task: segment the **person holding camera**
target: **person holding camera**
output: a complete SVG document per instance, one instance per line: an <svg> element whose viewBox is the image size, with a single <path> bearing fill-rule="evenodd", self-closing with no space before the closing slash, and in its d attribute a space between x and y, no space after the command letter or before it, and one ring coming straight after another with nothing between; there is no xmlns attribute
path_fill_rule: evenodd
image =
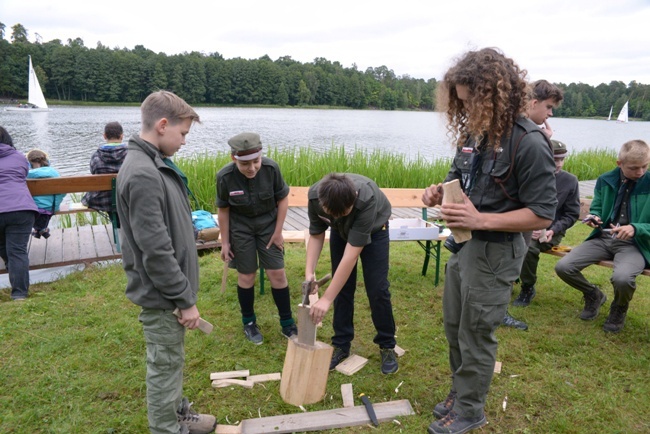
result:
<svg viewBox="0 0 650 434"><path fill-rule="evenodd" d="M457 151L445 181L459 180L464 193L462 203L442 203L444 191L442 184L433 184L425 190L422 199L426 206L442 204L441 213L449 228L471 230L472 238L457 248L447 263L443 300L443 322L448 342L452 384L447 398L435 406L433 413L439 419L429 426L428 433L464 433L487 424L484 408L496 358L497 342L494 333L504 317L511 297L513 282L518 278L527 247L521 232L549 227L553 219L557 202L555 182L555 166L549 140L537 126L523 115L528 103L526 72L496 49L487 48L465 54L446 73L438 91L439 102L446 110L449 131Z"/></svg>

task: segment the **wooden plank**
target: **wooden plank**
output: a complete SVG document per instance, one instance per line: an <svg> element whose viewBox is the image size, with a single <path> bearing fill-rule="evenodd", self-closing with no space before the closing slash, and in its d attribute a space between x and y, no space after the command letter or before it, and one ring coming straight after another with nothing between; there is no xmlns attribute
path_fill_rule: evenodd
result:
<svg viewBox="0 0 650 434"><path fill-rule="evenodd" d="M355 354L353 354L346 359L334 368L337 370L337 371L350 376L357 372L361 369L368 363L368 359L362 357Z"/></svg>
<svg viewBox="0 0 650 434"><path fill-rule="evenodd" d="M93 234L91 226L85 225L87 226L81 226L76 228L78 232L79 242L79 247L80 259L86 259L90 262L94 261L97 256L95 247L94 243Z"/></svg>
<svg viewBox="0 0 650 434"><path fill-rule="evenodd" d="M300 413L244 420L241 424L242 434L257 434L278 433L276 434L311 431L316 431L369 424L370 420L364 406L355 406L355 407L326 410L314 412ZM385 422L392 421L395 417L413 415L414 413L409 400L399 400L372 404L379 422Z"/></svg>
<svg viewBox="0 0 650 434"><path fill-rule="evenodd" d="M308 207L308 193L309 187L291 186L290 188L290 192L288 196L289 203L289 207Z"/></svg>
<svg viewBox="0 0 650 434"><path fill-rule="evenodd" d="M117 174L101 174L99 175L85 175L63 176L55 178L39 179L27 179L27 185L32 196L52 194L69 193L78 193L92 191L112 191L112 179L116 178Z"/></svg>
<svg viewBox="0 0 650 434"><path fill-rule="evenodd" d="M221 388L231 386L241 386L247 388L252 388L255 383L251 381L235 379L221 379L212 381L212 388Z"/></svg>
<svg viewBox="0 0 650 434"><path fill-rule="evenodd" d="M91 226L93 237L95 245L95 249L98 258L110 257L115 254L114 249L115 249L114 245L112 241L112 226L106 225L95 225Z"/></svg>
<svg viewBox="0 0 650 434"><path fill-rule="evenodd" d="M61 233L51 233L49 238L46 239L42 238L40 240L47 243L46 247L47 251L46 252L44 264L54 264L63 262L63 238L65 230Z"/></svg>
<svg viewBox="0 0 650 434"><path fill-rule="evenodd" d="M42 267L45 263L46 256L47 252L47 244L46 240L42 239L35 239L34 237L30 237L29 252L29 257L30 269L32 266L32 264ZM54 235L52 233L50 238Z"/></svg>
<svg viewBox="0 0 650 434"><path fill-rule="evenodd" d="M281 373L277 372L279 373L263 374L255 375L246 377L246 380L249 381L256 383L271 381L280 381L281 379Z"/></svg>
<svg viewBox="0 0 650 434"><path fill-rule="evenodd" d="M421 199L425 189L413 188L382 188L381 190L386 196L391 204L392 207L410 207L415 208L419 207L421 208L425 206Z"/></svg>
<svg viewBox="0 0 650 434"><path fill-rule="evenodd" d="M405 350L400 347L396 345L394 348L394 350L395 352L398 357L402 357L405 353Z"/></svg>
<svg viewBox="0 0 650 434"><path fill-rule="evenodd" d="M450 203L460 204L464 203L463 192L458 179L454 179L454 180L444 183L443 186L444 193L442 201L443 204ZM458 243L462 243L471 239L472 238L471 231L466 229L455 228L450 230L454 236L455 241Z"/></svg>
<svg viewBox="0 0 650 434"><path fill-rule="evenodd" d="M80 256L79 249L79 238L77 230L68 229L63 231L62 235L63 237L63 262L69 262L79 260Z"/></svg>
<svg viewBox="0 0 650 434"><path fill-rule="evenodd" d="M354 407L354 400L352 384L350 383L344 383L346 384L341 384L341 391L343 403L343 407L346 408Z"/></svg>
<svg viewBox="0 0 650 434"><path fill-rule="evenodd" d="M240 378L247 377L251 374L249 370L237 370L235 371L228 371L212 373L210 375L210 380L230 379L235 378Z"/></svg>

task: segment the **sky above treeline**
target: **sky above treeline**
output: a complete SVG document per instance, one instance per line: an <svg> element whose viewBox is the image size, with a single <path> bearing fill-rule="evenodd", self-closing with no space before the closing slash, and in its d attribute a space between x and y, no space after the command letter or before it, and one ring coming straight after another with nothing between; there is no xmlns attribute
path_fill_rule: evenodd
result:
<svg viewBox="0 0 650 434"><path fill-rule="evenodd" d="M65 44L70 39L81 38L87 48L95 48L98 42L107 47L132 49L137 45L170 55L186 52L220 53L223 57L253 59L268 55L273 61L285 55L303 63L322 58L364 71L368 67L386 66L399 76L441 79L448 67L464 52L485 47L497 47L527 70L530 80L545 79L557 83L580 82L595 85L617 81L650 84L650 0L621 0L606 2L587 0L501 0L492 2L483 0L464 0L437 2L430 0L407 0L392 2L358 0L315 2L292 0L267 1L255 0L244 1L198 0L186 3L163 0L156 2L114 0L107 2L72 0L0 0L0 22L5 23L5 39L10 40L12 26L18 23L27 28L29 40L47 42L58 38Z"/></svg>

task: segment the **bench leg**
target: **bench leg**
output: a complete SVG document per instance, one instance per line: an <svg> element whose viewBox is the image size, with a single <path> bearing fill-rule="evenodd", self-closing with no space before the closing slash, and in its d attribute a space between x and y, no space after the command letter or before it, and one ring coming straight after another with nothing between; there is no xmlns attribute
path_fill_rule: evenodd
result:
<svg viewBox="0 0 650 434"><path fill-rule="evenodd" d="M260 289L260 294L264 295L264 277L265 275L264 268L260 267L259 271Z"/></svg>

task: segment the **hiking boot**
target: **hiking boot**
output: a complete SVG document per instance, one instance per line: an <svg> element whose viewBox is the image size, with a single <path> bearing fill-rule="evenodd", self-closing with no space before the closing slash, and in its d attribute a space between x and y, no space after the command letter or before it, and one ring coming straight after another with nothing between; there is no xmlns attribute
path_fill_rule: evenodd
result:
<svg viewBox="0 0 650 434"><path fill-rule="evenodd" d="M350 355L349 351L350 350L346 351L339 347L334 347L334 351L333 352L329 369L330 371L334 370L337 365L339 364Z"/></svg>
<svg viewBox="0 0 650 434"><path fill-rule="evenodd" d="M177 419L181 427L181 434L183 431L182 427L186 426L189 434L207 434L215 431L217 424L216 418L214 416L206 414L199 414L190 408L193 403L189 403L188 399L183 397L177 411Z"/></svg>
<svg viewBox="0 0 650 434"><path fill-rule="evenodd" d="M244 333L247 339L255 345L259 345L263 343L263 336L260 331L259 327L257 326L256 322L248 322L243 328Z"/></svg>
<svg viewBox="0 0 650 434"><path fill-rule="evenodd" d="M397 372L399 368L398 367L397 356L393 348L380 348L380 353L382 361L381 364L381 370L382 374L391 374Z"/></svg>
<svg viewBox="0 0 650 434"><path fill-rule="evenodd" d="M443 418L430 424L428 428L428 434L462 434L483 426L488 423L484 414L478 417L472 418L463 417L458 414L454 410L450 410L448 414Z"/></svg>
<svg viewBox="0 0 650 434"><path fill-rule="evenodd" d="M533 286L526 288L522 287L520 292L518 296L512 303L513 306L521 307L525 307L529 305L536 294L535 286Z"/></svg>
<svg viewBox="0 0 650 434"><path fill-rule="evenodd" d="M591 320L595 319L598 315L601 306L606 302L607 298L605 294L601 292L599 288L595 287L592 291L584 293L585 306L583 310L580 315L580 319L585 320Z"/></svg>
<svg viewBox="0 0 650 434"><path fill-rule="evenodd" d="M624 306L617 305L613 302L611 303L609 315L605 322L602 329L606 332L616 333L620 332L624 325L629 304Z"/></svg>
<svg viewBox="0 0 650 434"><path fill-rule="evenodd" d="M441 419L445 417L452 409L455 402L457 392L451 389L445 400L439 403L434 407L433 414L437 419Z"/></svg>
<svg viewBox="0 0 650 434"><path fill-rule="evenodd" d="M518 320L513 317L507 312L506 313L502 321L502 325L505 326L515 328L524 331L528 329L528 328L527 324L522 321Z"/></svg>
<svg viewBox="0 0 650 434"><path fill-rule="evenodd" d="M295 323L290 325L282 327L282 333L285 337L290 339L291 338L296 337L298 333L298 329Z"/></svg>

